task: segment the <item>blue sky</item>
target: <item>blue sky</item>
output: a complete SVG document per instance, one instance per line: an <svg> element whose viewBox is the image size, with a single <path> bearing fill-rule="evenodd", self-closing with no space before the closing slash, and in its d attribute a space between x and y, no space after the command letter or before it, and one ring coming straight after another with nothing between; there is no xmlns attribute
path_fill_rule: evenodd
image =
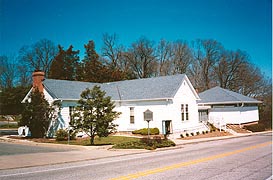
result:
<svg viewBox="0 0 273 180"><path fill-rule="evenodd" d="M156 42L163 38L167 40L174 41L180 39L185 40L189 42L198 39L214 39L222 43L225 48L231 50L235 50L240 49L247 52L251 58L251 62L258 66L267 76L271 76L272 68L272 4L271 0L95 0L0 0L0 55L8 55L17 54L20 48L24 45L30 45L44 38L51 40L56 44L60 44L65 48L72 44L75 50L80 50L82 54L84 51L83 45L90 40L94 40L96 44L96 49L99 54L102 43L102 34L107 33L111 34L116 33L119 38L119 42L127 47L133 42L144 36Z"/></svg>

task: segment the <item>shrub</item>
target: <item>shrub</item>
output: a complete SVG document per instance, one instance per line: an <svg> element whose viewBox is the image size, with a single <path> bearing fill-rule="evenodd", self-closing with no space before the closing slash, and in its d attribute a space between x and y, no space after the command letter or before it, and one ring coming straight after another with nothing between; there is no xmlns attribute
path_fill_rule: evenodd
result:
<svg viewBox="0 0 273 180"><path fill-rule="evenodd" d="M207 134L209 131L204 132Z"/></svg>
<svg viewBox="0 0 273 180"><path fill-rule="evenodd" d="M181 136L179 137L184 138L184 135L182 134L179 135Z"/></svg>
<svg viewBox="0 0 273 180"><path fill-rule="evenodd" d="M135 134L148 135L148 128L144 128L142 129L136 130L131 133ZM150 135L158 135L159 133L159 129L157 128L150 128Z"/></svg>
<svg viewBox="0 0 273 180"><path fill-rule="evenodd" d="M174 141L169 140L164 140L160 143L156 144L156 148L169 147L177 145L173 142Z"/></svg>
<svg viewBox="0 0 273 180"><path fill-rule="evenodd" d="M210 131L211 132L215 132L217 129L213 124L209 123Z"/></svg>
<svg viewBox="0 0 273 180"><path fill-rule="evenodd" d="M149 141L151 141L151 139L144 137L146 138L141 138L140 141L141 142L145 144L149 144Z"/></svg>
<svg viewBox="0 0 273 180"><path fill-rule="evenodd" d="M68 139L68 130L63 129L59 129L59 131L58 129L55 135L56 135L56 140L59 141L63 141ZM70 140L71 140L75 139L76 135L76 133L70 130L69 136L70 134Z"/></svg>
<svg viewBox="0 0 273 180"><path fill-rule="evenodd" d="M197 130L196 135L199 135L201 133L198 131Z"/></svg>
<svg viewBox="0 0 273 180"><path fill-rule="evenodd" d="M113 146L113 148L120 149L142 149L153 150L157 148L168 147L175 146L175 143L173 141L169 140L161 139L159 143L158 138L154 139L143 138L139 141L129 142L117 144Z"/></svg>
<svg viewBox="0 0 273 180"><path fill-rule="evenodd" d="M67 131L63 129L59 129L59 131L58 129L55 135L56 135L56 140L58 141L62 141L67 139L68 135Z"/></svg>
<svg viewBox="0 0 273 180"><path fill-rule="evenodd" d="M145 149L145 144L140 142L141 141L134 141L130 142L120 143L113 146L113 148L120 149Z"/></svg>
<svg viewBox="0 0 273 180"><path fill-rule="evenodd" d="M205 131L202 131L202 134L205 134Z"/></svg>
<svg viewBox="0 0 273 180"><path fill-rule="evenodd" d="M155 141L158 143L162 143L162 140L160 136L154 136L153 139Z"/></svg>
<svg viewBox="0 0 273 180"><path fill-rule="evenodd" d="M191 136L194 136L194 133L192 131Z"/></svg>
<svg viewBox="0 0 273 180"><path fill-rule="evenodd" d="M187 138L189 135L187 132L186 134Z"/></svg>
<svg viewBox="0 0 273 180"><path fill-rule="evenodd" d="M255 124L251 125L245 126L246 129L253 132L258 132L265 131L265 125L263 124Z"/></svg>

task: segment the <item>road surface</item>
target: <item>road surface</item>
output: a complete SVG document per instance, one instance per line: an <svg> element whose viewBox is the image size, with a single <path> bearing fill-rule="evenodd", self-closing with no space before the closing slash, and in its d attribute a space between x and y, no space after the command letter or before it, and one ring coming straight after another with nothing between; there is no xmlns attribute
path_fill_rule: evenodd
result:
<svg viewBox="0 0 273 180"><path fill-rule="evenodd" d="M147 153L108 158L55 165L44 166L28 168L5 170L0 171L0 179L26 179L30 180L35 179L52 179L56 180L61 179L99 179L111 179L113 180L130 179L151 180L149 179L164 180L180 180L184 179L197 180L207 179L218 180L264 180L269 179L272 175L272 133L223 140L184 145L176 149L161 151L154 151Z"/></svg>
<svg viewBox="0 0 273 180"><path fill-rule="evenodd" d="M73 150L72 148L66 147L68 148L62 147L54 147L38 146L33 143L34 144L18 144L14 143L0 142L0 158L4 155L16 155L23 154L38 153L42 153L57 152L61 152Z"/></svg>

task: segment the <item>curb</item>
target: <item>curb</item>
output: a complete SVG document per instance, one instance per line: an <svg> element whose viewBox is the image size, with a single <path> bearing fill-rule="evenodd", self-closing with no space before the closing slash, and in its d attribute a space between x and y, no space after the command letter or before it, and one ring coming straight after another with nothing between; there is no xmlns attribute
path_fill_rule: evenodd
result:
<svg viewBox="0 0 273 180"><path fill-rule="evenodd" d="M180 145L193 144L205 142L216 141L220 140L231 139L243 137L247 137L255 135L263 134L272 133L272 131L265 131L261 132L247 133L241 134L228 136L224 136L208 138L204 138L189 140L182 140L181 138L181 141L186 141L180 144L177 144L178 147ZM186 142L187 141L189 142Z"/></svg>

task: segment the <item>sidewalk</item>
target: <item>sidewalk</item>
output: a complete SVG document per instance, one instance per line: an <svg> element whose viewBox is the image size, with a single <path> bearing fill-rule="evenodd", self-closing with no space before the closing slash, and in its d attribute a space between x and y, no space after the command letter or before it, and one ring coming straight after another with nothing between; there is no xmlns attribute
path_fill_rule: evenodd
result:
<svg viewBox="0 0 273 180"><path fill-rule="evenodd" d="M131 154L147 153L151 151L147 150L125 149L120 150L112 149L110 150L111 146L85 146L65 145L44 143L40 143L32 142L24 140L18 140L10 139L6 137L0 137L0 141L7 141L11 143L16 143L43 146L47 146L62 147L71 148L71 151L61 152L39 153L26 154L14 155L8 155L0 156L0 170L9 169L28 167L38 166L71 162L75 162L79 161L99 159L103 158L119 156L123 156ZM188 144L196 143L201 142L213 141L227 139L240 137L249 136L257 134L263 134L271 132L273 131L268 131L266 132L255 133L243 134L239 134L235 136L225 136L209 138L196 139L188 140L178 139L172 140L176 143L176 147L168 148L157 149L157 151L161 151L173 149Z"/></svg>

